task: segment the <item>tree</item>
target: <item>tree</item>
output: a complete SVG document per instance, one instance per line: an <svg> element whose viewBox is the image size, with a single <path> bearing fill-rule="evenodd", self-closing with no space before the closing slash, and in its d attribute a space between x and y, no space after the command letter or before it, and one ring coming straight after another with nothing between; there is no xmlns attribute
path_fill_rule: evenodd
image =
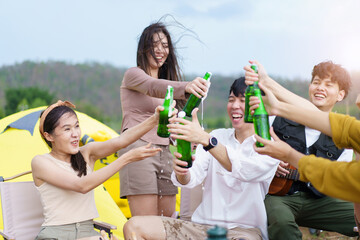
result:
<svg viewBox="0 0 360 240"><path fill-rule="evenodd" d="M5 110L5 114L7 115L30 108L47 105L51 104L53 102L54 96L47 91L36 87L29 87L27 88L10 88L5 91L5 97L6 101Z"/></svg>

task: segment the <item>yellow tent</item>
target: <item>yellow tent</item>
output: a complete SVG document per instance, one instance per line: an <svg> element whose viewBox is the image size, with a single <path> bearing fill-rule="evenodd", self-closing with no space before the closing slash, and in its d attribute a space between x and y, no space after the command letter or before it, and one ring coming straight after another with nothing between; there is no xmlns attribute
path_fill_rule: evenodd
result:
<svg viewBox="0 0 360 240"><path fill-rule="evenodd" d="M34 156L38 154L43 154L49 152L48 147L42 139L38 130L39 116L41 112L46 107L40 107L13 114L0 120L0 176L7 177L31 170L31 161ZM121 239L123 237L122 228L127 219L102 185L95 189L95 195L96 205L100 216L98 220L104 221L117 226L119 228L113 233ZM105 125L92 118L80 112L76 112L78 117L83 136L87 135L97 140L106 140L118 135L117 133ZM13 181L32 181L31 174L18 178ZM102 159L103 163L109 161L116 156L110 156L106 159ZM102 163L98 161L96 168L101 168ZM3 226L2 217L0 219L0 229ZM119 181L117 176L117 182ZM119 195L116 197L119 199Z"/></svg>
<svg viewBox="0 0 360 240"><path fill-rule="evenodd" d="M49 149L41 137L38 128L40 114L46 107L40 107L19 112L6 117L0 120L0 177L7 177L31 170L31 160L35 155L47 153ZM126 199L120 199L120 186L119 175L115 174L95 190L95 199L97 208L100 216L99 220L104 221L117 226L119 229L113 232L121 239L123 237L122 230L123 225L131 215L128 204ZM104 141L112 138L118 136L116 132L107 126L83 113L76 111L79 121L82 134L81 139L84 143L90 139L97 141ZM95 166L95 170L100 168L113 161L117 158L117 154L113 154L96 162ZM27 175L12 181L31 181L33 176ZM180 194L178 194L176 201L176 211L180 212ZM3 226L2 217L0 219L0 229Z"/></svg>

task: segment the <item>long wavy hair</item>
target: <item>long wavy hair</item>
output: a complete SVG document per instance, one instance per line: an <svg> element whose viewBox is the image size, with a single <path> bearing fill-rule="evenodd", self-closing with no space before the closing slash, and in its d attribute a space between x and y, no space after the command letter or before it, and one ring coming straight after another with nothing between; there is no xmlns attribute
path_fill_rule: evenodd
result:
<svg viewBox="0 0 360 240"><path fill-rule="evenodd" d="M153 46L153 35L156 34L162 33L166 36L168 44L169 53L167 58L163 65L159 68L158 77L160 79L164 79L174 81L183 81L183 79L180 68L178 62L175 48L169 32L164 24L159 21L150 25L144 29L141 35L138 43L137 56L137 66L143 70L150 75L150 65L148 57L148 52L155 60L155 54ZM186 100L177 100L177 108L182 108L186 105Z"/></svg>
<svg viewBox="0 0 360 240"><path fill-rule="evenodd" d="M64 114L68 113L77 116L74 110L69 107L65 106L58 106L49 112L44 121L44 132L46 132L50 134L52 134L54 130L59 124L59 120ZM78 172L78 176L80 177L83 175L87 175L87 172L86 163L83 156L80 151L79 152L73 155L71 155L71 165L74 170ZM43 137L43 138L49 147L52 148L52 144ZM42 115L43 111L41 114Z"/></svg>
<svg viewBox="0 0 360 240"><path fill-rule="evenodd" d="M137 65L148 74L150 74L150 65L148 57L148 52L155 59L156 59L154 50L153 45L153 35L156 34L162 33L166 36L168 43L169 53L167 58L165 62L159 69L159 73L158 78L170 80L175 81L183 81L181 74L180 68L178 63L175 49L169 32L164 24L160 22L157 22L150 25L144 29L141 35L138 43L137 54Z"/></svg>

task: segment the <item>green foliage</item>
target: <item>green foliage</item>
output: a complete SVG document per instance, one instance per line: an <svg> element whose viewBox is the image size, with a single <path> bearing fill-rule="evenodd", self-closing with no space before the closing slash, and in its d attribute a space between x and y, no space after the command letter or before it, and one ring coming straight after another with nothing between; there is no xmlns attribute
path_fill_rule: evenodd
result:
<svg viewBox="0 0 360 240"><path fill-rule="evenodd" d="M47 91L40 89L36 87L30 87L26 88L22 87L20 88L10 88L5 91L5 95L6 103L5 108L5 112L8 116L13 113L31 108L49 104L52 103L54 96Z"/></svg>
<svg viewBox="0 0 360 240"><path fill-rule="evenodd" d="M10 114L25 108L31 108L50 104L59 99L72 101L76 106L78 110L106 124L118 132L121 127L121 118L120 88L122 79L126 69L124 68L118 68L108 64L102 64L91 62L76 64L72 64L61 61L35 62L30 61L26 61L19 64L0 67L0 117ZM204 103L204 126L207 130L224 127L226 128L231 127L231 123L227 116L226 107L230 87L234 80L241 76L224 76L214 73L211 82L212 82L208 96ZM353 86L346 101L343 101L337 104L334 110L352 115L358 117L360 111L355 107L354 103L357 93L360 92L360 72L352 73ZM311 79L287 79L276 76L271 76L275 79L283 86L288 89L303 97L308 98L308 86ZM192 80L197 76L193 75L186 75L185 78L188 82ZM197 114L201 119L201 112Z"/></svg>
<svg viewBox="0 0 360 240"><path fill-rule="evenodd" d="M30 61L26 61L19 64L0 67L0 102L3 101L3 104L9 104L8 100L5 101L5 94L4 89L13 89L41 86L41 89L46 89L48 92L53 93L53 98L50 102L46 101L46 105L54 102L59 99L63 100L67 100L77 105L77 110L84 112L100 121L114 123L114 126L108 125L112 128L121 126L121 109L119 93L122 78L126 69L122 68L117 68L108 64L102 64L91 62L76 64L72 64L60 61L36 62ZM23 99L18 99L16 103L13 103L5 108L12 109L16 110L18 103ZM32 100L26 99L30 103L29 107L35 105ZM6 114L10 114L14 111L6 110ZM36 105L41 103L36 100Z"/></svg>
<svg viewBox="0 0 360 240"><path fill-rule="evenodd" d="M29 109L29 104L26 98L23 98L18 104L15 112L23 111Z"/></svg>
<svg viewBox="0 0 360 240"><path fill-rule="evenodd" d="M0 108L0 119L4 118L6 116L5 113L4 109L1 107Z"/></svg>
<svg viewBox="0 0 360 240"><path fill-rule="evenodd" d="M49 104L45 99L38 97L34 99L30 106L30 108L34 108L42 106L45 106Z"/></svg>
<svg viewBox="0 0 360 240"><path fill-rule="evenodd" d="M215 118L208 118L204 120L204 126L206 129L210 129L227 128L231 128L231 122L227 114L227 112L225 115Z"/></svg>

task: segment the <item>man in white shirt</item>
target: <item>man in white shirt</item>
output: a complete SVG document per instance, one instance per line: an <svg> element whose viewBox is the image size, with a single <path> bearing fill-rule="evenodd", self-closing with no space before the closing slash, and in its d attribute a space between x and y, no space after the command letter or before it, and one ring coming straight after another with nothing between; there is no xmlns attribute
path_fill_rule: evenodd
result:
<svg viewBox="0 0 360 240"><path fill-rule="evenodd" d="M209 134L202 129L197 119L196 109L193 113L193 120L189 121L181 118L172 119L169 130L174 138L182 139L199 144L196 151L195 158L192 168L185 168L187 163L178 159L174 159L174 170L172 176L172 180L175 185L181 187L192 188L203 183L203 200L193 214L191 222L166 217L150 216L133 217L124 225L124 233L125 239L131 239L132 235L136 235L137 239L205 239L207 230L215 225L228 228L228 238L259 239L268 239L266 213L263 201L280 161L269 157L257 154L253 148L255 142L253 124L244 123L243 117L245 106L244 92L246 87L244 77L234 81L231 87L227 106L227 110L233 129L216 129ZM179 153L175 153L176 158L180 157ZM183 124L174 124L178 122Z"/></svg>

